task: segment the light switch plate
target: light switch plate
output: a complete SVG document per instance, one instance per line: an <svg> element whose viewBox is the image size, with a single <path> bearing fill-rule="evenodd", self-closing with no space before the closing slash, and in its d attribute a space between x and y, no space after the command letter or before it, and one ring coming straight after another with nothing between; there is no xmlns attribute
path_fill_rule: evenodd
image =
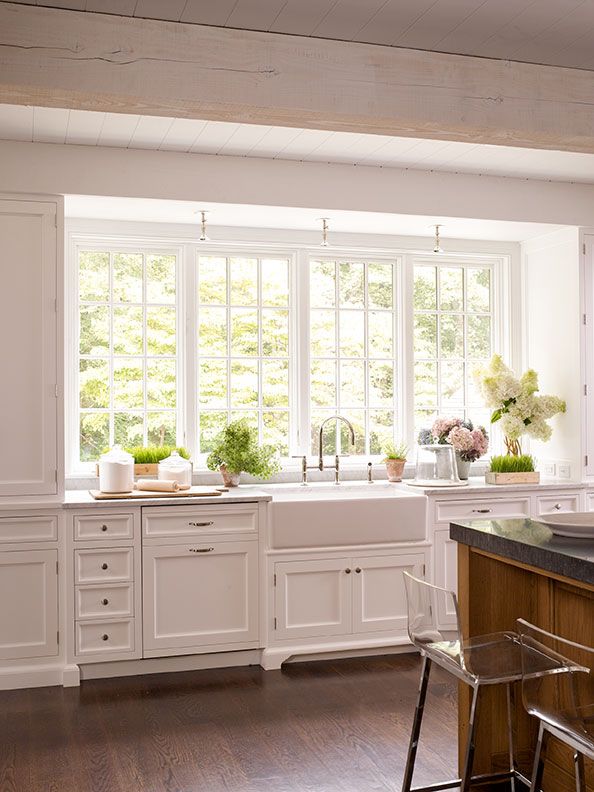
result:
<svg viewBox="0 0 594 792"><path fill-rule="evenodd" d="M552 478L556 477L556 464L553 462L547 462L549 461L543 463L543 472L544 476Z"/></svg>
<svg viewBox="0 0 594 792"><path fill-rule="evenodd" d="M571 467L570 463L559 463L557 467L558 473L559 478L567 479L571 479Z"/></svg>

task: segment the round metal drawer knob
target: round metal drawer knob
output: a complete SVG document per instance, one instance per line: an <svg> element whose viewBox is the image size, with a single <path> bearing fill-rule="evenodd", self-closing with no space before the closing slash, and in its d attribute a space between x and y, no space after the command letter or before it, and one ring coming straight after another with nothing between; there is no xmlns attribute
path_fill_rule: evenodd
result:
<svg viewBox="0 0 594 792"><path fill-rule="evenodd" d="M107 606L109 604L109 600L107 598L103 598L101 602L102 605Z"/></svg>
<svg viewBox="0 0 594 792"><path fill-rule="evenodd" d="M356 573L359 574L361 573L361 568L359 567L358 566L355 570Z"/></svg>
<svg viewBox="0 0 594 792"><path fill-rule="evenodd" d="M108 530L108 526L105 524L104 523L101 527L101 531L106 532Z"/></svg>
<svg viewBox="0 0 594 792"><path fill-rule="evenodd" d="M103 634L102 636L102 640L105 641L107 641L109 638L108 634Z"/></svg>
<svg viewBox="0 0 594 792"><path fill-rule="evenodd" d="M346 568L345 571L346 574L350 574L351 573L351 569L350 568Z"/></svg>
<svg viewBox="0 0 594 792"><path fill-rule="evenodd" d="M108 569L108 565L107 563L103 563L101 566L102 571L103 570L107 570Z"/></svg>

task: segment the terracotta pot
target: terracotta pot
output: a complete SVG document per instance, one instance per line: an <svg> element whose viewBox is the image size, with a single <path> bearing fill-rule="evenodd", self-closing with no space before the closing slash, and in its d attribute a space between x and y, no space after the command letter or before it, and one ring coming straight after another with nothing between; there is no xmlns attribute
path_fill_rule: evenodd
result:
<svg viewBox="0 0 594 792"><path fill-rule="evenodd" d="M399 482L402 480L402 476L406 460L402 459L385 459L385 461L389 482Z"/></svg>
<svg viewBox="0 0 594 792"><path fill-rule="evenodd" d="M221 465L219 469L222 476L224 485L227 487L235 487L239 485L240 477L241 473L229 472L225 465Z"/></svg>

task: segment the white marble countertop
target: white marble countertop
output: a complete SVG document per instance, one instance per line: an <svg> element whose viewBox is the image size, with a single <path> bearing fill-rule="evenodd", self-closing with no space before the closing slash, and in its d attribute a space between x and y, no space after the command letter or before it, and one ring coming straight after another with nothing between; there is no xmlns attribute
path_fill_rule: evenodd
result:
<svg viewBox="0 0 594 792"><path fill-rule="evenodd" d="M131 498L117 498L109 500L95 500L88 490L68 490L65 494L62 506L66 509L81 508L121 508L133 506L158 506L212 504L221 504L270 501L272 496L251 485L243 485L225 492L218 496L177 496L173 497L143 498L139 497Z"/></svg>
<svg viewBox="0 0 594 792"><path fill-rule="evenodd" d="M483 477L470 478L467 486L443 487L422 487L412 486L403 481L401 485L409 491L417 491L427 495L441 495L445 498L453 499L467 495L483 494L496 495L500 493L507 493L517 491L552 491L574 489L584 489L592 485L568 480L550 479L542 479L540 483L534 484L487 484Z"/></svg>

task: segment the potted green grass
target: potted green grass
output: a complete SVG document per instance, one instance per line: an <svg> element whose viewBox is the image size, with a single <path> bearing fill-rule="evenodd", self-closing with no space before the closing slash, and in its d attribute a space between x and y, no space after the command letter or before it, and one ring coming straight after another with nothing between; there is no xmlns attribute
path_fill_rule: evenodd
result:
<svg viewBox="0 0 594 792"><path fill-rule="evenodd" d="M389 482L401 482L408 451L407 445L403 443L395 444L390 441L384 444L383 448L384 458Z"/></svg>
<svg viewBox="0 0 594 792"><path fill-rule="evenodd" d="M527 483L538 483L540 474L535 469L535 462L533 457L527 454L513 455L506 454L506 455L495 456L491 458L490 469L486 474L486 482L494 484Z"/></svg>
<svg viewBox="0 0 594 792"><path fill-rule="evenodd" d="M207 459L207 467L211 470L219 470L223 478L224 485L230 487L238 486L241 473L245 472L260 479L267 479L280 469L277 449L270 445L258 445L258 431L249 425L247 419L239 419L228 424L217 436L214 441L214 447Z"/></svg>

